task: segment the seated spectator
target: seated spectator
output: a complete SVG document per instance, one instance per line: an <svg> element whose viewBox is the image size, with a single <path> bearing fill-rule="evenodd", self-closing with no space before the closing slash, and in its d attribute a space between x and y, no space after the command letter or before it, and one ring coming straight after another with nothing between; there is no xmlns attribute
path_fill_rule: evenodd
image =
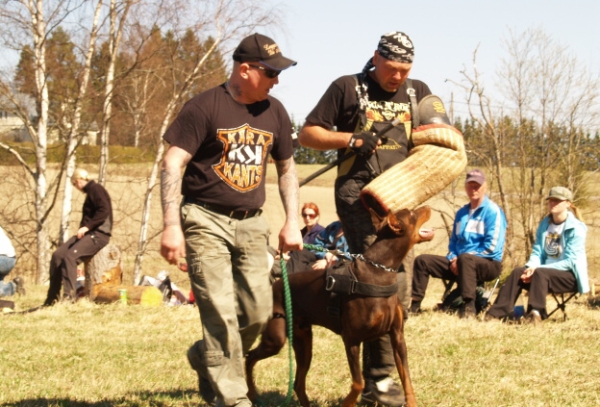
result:
<svg viewBox="0 0 600 407"><path fill-rule="evenodd" d="M13 269L16 263L16 252L11 242L2 227L0 227L0 297L11 296L17 293L24 296L25 292L22 279L18 277L14 278L11 282L5 282L4 279Z"/></svg>
<svg viewBox="0 0 600 407"><path fill-rule="evenodd" d="M329 251L310 250L306 249L291 252L286 264L288 273L311 270L323 270L341 260L338 256L330 251L337 251L347 253L349 249L347 242L342 229L341 222L334 221L321 231L315 239L314 245L324 248Z"/></svg>
<svg viewBox="0 0 600 407"><path fill-rule="evenodd" d="M478 283L495 280L501 273L502 269L501 263L505 239L506 221L504 214L500 207L489 199L486 195L487 187L485 175L481 170L477 169L468 172L465 183L465 189L470 202L459 210L456 215L449 244L449 251L446 256L426 255L420 255L415 259L413 271L411 312L416 313L420 311L421 303L424 297L430 276L457 282L463 302L458 310L461 318L476 316L476 292Z"/></svg>
<svg viewBox="0 0 600 407"><path fill-rule="evenodd" d="M310 202L304 204L301 211L302 218L305 224L305 228L301 229L301 234L303 238L303 243L308 244L314 244L314 242L319 233L324 230L324 227L318 223L320 216L319 207L314 203Z"/></svg>
<svg viewBox="0 0 600 407"><path fill-rule="evenodd" d="M538 323L547 318L546 305L546 297L549 292L559 293L574 292L585 293L589 291L587 264L585 245L587 228L578 210L572 202L573 198L572 192L567 188L558 186L551 189L547 198L549 215L544 218L539 225L536 234L536 239L530 256L525 266L515 268L500 290L494 305L489 309L484 319L489 320L506 317L512 315L515 303L523 288L529 292L526 320L533 323Z"/></svg>
<svg viewBox="0 0 600 407"><path fill-rule="evenodd" d="M111 200L107 190L101 185L92 180L86 170L79 168L74 171L71 181L74 187L86 195L82 209L82 216L77 233L56 249L52 255L50 263L50 282L44 306L51 306L60 300L61 285L63 290L62 300L73 303L77 298L77 265L93 256L109 243L113 224L113 216Z"/></svg>

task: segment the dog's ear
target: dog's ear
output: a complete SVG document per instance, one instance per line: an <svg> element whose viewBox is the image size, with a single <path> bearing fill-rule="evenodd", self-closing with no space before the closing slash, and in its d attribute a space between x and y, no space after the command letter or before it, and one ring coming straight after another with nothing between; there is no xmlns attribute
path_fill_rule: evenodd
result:
<svg viewBox="0 0 600 407"><path fill-rule="evenodd" d="M390 228L397 236L402 235L404 232L405 226L401 219L398 219L395 214L394 214L390 212L387 217L387 221Z"/></svg>
<svg viewBox="0 0 600 407"><path fill-rule="evenodd" d="M411 211L407 209L403 209L395 214L391 213L388 214L388 223L390 227L396 235L400 235L406 232L410 223Z"/></svg>

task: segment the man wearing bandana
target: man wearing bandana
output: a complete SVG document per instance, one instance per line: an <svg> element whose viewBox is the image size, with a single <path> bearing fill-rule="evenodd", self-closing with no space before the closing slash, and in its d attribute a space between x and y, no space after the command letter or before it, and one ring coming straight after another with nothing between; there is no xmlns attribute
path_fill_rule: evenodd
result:
<svg viewBox="0 0 600 407"><path fill-rule="evenodd" d="M414 48L411 39L404 33L396 31L381 36L377 49L359 74L341 76L333 82L308 116L299 136L300 143L304 146L320 150L337 149L340 156L354 150L356 154L339 165L335 188L336 209L352 254L363 253L375 239L375 231L370 214L359 198L360 191L371 181L388 169L406 158L411 148L410 135L413 127L409 92L415 92L417 102L431 93L427 85L419 80L408 80L414 57ZM395 406L402 406L405 400L400 386L389 377L395 366L389 335L363 345L363 372L366 382L362 398L363 402ZM409 308L404 267L398 272L399 296L405 309ZM399 117L401 123L386 133L383 141L374 136L376 132Z"/></svg>

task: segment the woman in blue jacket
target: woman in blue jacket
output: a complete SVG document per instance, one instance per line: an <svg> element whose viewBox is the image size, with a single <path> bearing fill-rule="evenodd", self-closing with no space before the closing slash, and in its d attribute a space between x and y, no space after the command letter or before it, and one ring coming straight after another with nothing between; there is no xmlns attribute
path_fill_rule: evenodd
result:
<svg viewBox="0 0 600 407"><path fill-rule="evenodd" d="M549 213L541 222L537 230L535 243L528 261L525 266L514 269L500 291L497 299L486 315L485 320L505 317L512 314L515 303L523 288L529 291L529 298L526 317L530 322L537 323L547 318L546 305L546 297L549 292L559 293L572 292L587 293L589 289L585 243L587 229L578 210L572 203L573 196L571 191L564 187L553 187L547 197Z"/></svg>

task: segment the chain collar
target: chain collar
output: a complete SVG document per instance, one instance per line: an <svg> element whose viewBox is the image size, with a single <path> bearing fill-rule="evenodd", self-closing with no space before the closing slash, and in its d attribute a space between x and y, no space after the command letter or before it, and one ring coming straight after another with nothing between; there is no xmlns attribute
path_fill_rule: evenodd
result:
<svg viewBox="0 0 600 407"><path fill-rule="evenodd" d="M368 260L361 254L349 254L355 259L360 260L368 264L381 269L387 272L394 273L398 273L396 272L398 271L388 267L381 264L376 263L370 260Z"/></svg>
<svg viewBox="0 0 600 407"><path fill-rule="evenodd" d="M334 254L338 257L343 257L349 259L359 260L390 273L397 273L397 270L388 267L374 262L365 258L362 254L354 254L346 252L339 250L329 250L321 246L310 244L304 244L304 247L309 250L313 250L323 252L329 252Z"/></svg>

